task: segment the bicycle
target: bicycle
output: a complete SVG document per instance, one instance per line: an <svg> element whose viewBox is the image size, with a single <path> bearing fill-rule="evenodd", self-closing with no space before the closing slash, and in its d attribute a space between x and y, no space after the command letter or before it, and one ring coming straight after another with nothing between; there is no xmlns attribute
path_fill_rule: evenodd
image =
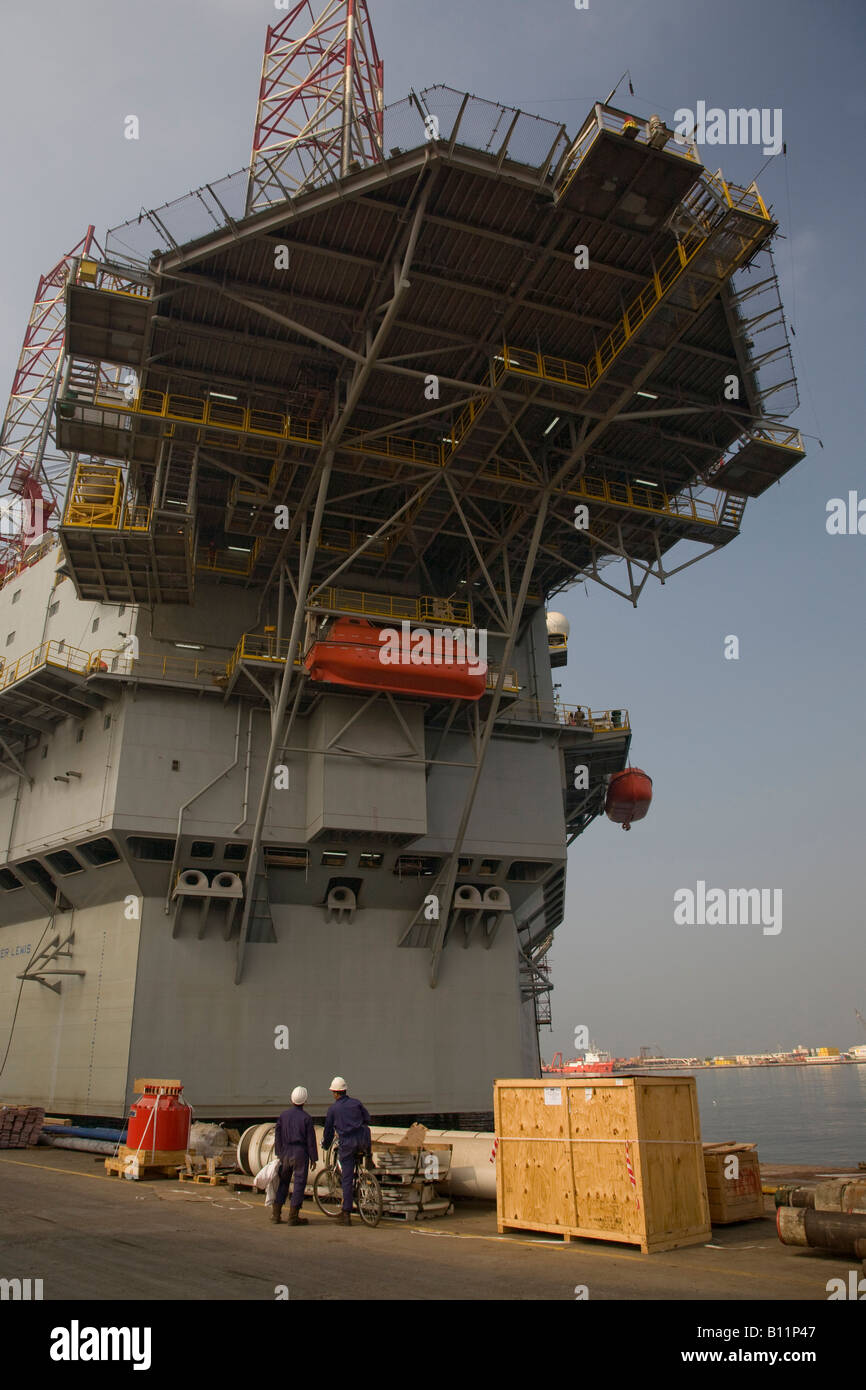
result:
<svg viewBox="0 0 866 1390"><path fill-rule="evenodd" d="M313 1196L319 1210L324 1216L337 1218L342 1210L342 1173L338 1153L338 1147L335 1143L327 1154L324 1167L316 1175L313 1188ZM358 1153L356 1159L353 1187L353 1203L363 1223L375 1228L380 1222L383 1211L383 1202L381 1186L375 1174L361 1164L362 1155Z"/></svg>

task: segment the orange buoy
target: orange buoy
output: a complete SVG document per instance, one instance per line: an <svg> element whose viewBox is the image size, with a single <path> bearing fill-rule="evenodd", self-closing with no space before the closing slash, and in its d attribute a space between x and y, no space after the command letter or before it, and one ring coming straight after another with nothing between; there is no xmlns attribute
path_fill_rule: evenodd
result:
<svg viewBox="0 0 866 1390"><path fill-rule="evenodd" d="M612 821L622 825L623 829L628 830L632 822L643 819L647 814L652 798L652 779L639 768L628 767L612 776L608 788L605 805L605 812Z"/></svg>

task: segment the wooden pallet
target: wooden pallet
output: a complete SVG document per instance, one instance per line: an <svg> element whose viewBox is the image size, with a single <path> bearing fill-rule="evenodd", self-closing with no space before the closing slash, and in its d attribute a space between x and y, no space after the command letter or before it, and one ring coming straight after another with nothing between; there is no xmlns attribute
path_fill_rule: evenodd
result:
<svg viewBox="0 0 866 1390"><path fill-rule="evenodd" d="M179 1180L187 1182L191 1181L212 1186L220 1185L226 1182L228 1174L218 1169L218 1159L214 1156L205 1156L188 1152L184 1155L185 1169L178 1174Z"/></svg>
<svg viewBox="0 0 866 1390"><path fill-rule="evenodd" d="M44 1120L44 1109L40 1107L12 1106L0 1106L0 1148L23 1148L36 1145Z"/></svg>
<svg viewBox="0 0 866 1390"><path fill-rule="evenodd" d="M105 1158L105 1170L107 1175L115 1174L120 1177L130 1175L134 1181L160 1174L174 1178L178 1176L178 1170L184 1167L186 1155L184 1151L135 1151L122 1144L116 1154Z"/></svg>
<svg viewBox="0 0 866 1390"><path fill-rule="evenodd" d="M244 1173L232 1173L227 1176L227 1183L236 1190L247 1190L257 1191L254 1186L254 1178ZM260 1194L264 1197L264 1193Z"/></svg>

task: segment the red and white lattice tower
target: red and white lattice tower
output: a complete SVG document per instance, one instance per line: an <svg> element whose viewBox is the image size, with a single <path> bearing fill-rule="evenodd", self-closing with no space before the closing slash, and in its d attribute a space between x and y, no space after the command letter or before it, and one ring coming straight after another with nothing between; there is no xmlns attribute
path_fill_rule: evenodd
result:
<svg viewBox="0 0 866 1390"><path fill-rule="evenodd" d="M380 161L383 148L383 65L378 54L366 0L328 0L317 18L310 0L303 0L267 31L247 198L247 213L293 196L303 189L348 174L352 167Z"/></svg>
<svg viewBox="0 0 866 1390"><path fill-rule="evenodd" d="M40 278L13 381L0 436L0 577L18 562L26 547L39 538L59 516L69 468L69 458L57 452L53 434L53 415L64 351L66 286L73 261L97 248L92 225L80 242L47 273Z"/></svg>

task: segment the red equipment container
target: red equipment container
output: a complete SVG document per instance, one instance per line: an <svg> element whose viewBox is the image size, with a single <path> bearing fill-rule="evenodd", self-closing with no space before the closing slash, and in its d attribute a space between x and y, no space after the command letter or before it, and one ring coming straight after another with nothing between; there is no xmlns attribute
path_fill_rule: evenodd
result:
<svg viewBox="0 0 866 1390"><path fill-rule="evenodd" d="M652 798L652 779L640 769L630 767L613 775L608 786L605 807L606 813L611 820L622 825L625 830L629 830L631 822L643 819L647 814Z"/></svg>
<svg viewBox="0 0 866 1390"><path fill-rule="evenodd" d="M185 1152L188 1146L192 1109L180 1098L183 1087L181 1081L136 1080L135 1089L142 1092L130 1110L126 1146L128 1150L146 1152Z"/></svg>

